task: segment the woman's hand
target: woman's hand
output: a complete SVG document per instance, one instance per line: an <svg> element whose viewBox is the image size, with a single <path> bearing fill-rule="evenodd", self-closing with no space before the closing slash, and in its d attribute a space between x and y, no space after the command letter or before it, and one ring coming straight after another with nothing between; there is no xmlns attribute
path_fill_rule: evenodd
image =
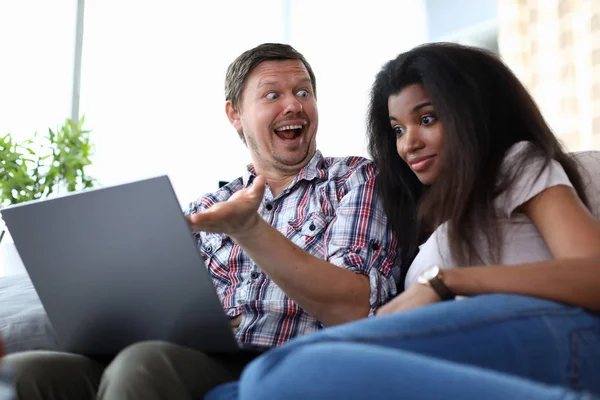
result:
<svg viewBox="0 0 600 400"><path fill-rule="evenodd" d="M405 311L416 308L436 303L441 301L441 299L431 287L420 284L415 284L403 292L385 305L378 309L375 315L380 316Z"/></svg>
<svg viewBox="0 0 600 400"><path fill-rule="evenodd" d="M199 213L193 214L187 217L188 222L193 232L203 231L217 233L223 233L231 236L242 235L251 231L260 221L260 217L257 210L263 199L265 188L265 179L261 176L257 176L254 180L253 185L249 188L237 192L226 201L214 205L208 209Z"/></svg>

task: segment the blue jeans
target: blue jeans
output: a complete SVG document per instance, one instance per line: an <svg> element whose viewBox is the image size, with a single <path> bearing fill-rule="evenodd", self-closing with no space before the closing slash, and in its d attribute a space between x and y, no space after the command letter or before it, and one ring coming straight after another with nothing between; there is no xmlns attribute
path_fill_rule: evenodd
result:
<svg viewBox="0 0 600 400"><path fill-rule="evenodd" d="M517 399L583 399L592 397L578 391L600 394L600 317L577 308L541 299L512 295L485 295L458 301L445 302L402 313L369 319L324 330L318 333L299 338L258 358L247 367L239 383L221 386L210 392L206 399L232 398L249 399L325 399L329 398L426 399L446 398Z"/></svg>

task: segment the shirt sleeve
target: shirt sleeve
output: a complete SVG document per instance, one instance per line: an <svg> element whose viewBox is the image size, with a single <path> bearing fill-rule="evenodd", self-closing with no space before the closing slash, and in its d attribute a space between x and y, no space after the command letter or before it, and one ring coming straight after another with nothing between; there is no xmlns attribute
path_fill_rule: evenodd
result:
<svg viewBox="0 0 600 400"><path fill-rule="evenodd" d="M190 203L183 211L184 216L188 216L194 214L199 213L204 211L210 207L218 201L218 199L216 199L214 194L207 194ZM201 250L203 245L203 237L207 237L207 233L197 232L193 232L193 236L196 242L197 248ZM205 255L201 253L204 256Z"/></svg>
<svg viewBox="0 0 600 400"><path fill-rule="evenodd" d="M502 164L502 170L507 177L514 179L513 184L496 198L495 203L502 217L510 218L515 210L528 201L548 188L561 185L573 187L566 173L560 164L555 160L551 160L547 163L543 157L537 156L530 158L523 168L519 168L522 164L517 162L529 148L532 144L528 142L519 142L512 147L508 152Z"/></svg>
<svg viewBox="0 0 600 400"><path fill-rule="evenodd" d="M329 225L325 233L325 244L328 256L327 260L332 264L369 277L370 286L370 315L374 314L375 310L385 303L397 293L397 281L399 274L397 239L389 227L385 213L381 205L377 200L375 189L375 175L374 166L370 163L366 163L361 166L349 177L344 186L344 194L340 201L334 218Z"/></svg>

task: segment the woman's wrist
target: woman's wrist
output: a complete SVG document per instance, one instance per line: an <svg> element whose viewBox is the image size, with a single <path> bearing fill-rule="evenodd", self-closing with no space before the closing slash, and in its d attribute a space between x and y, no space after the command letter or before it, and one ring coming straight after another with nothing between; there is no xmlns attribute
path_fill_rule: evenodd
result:
<svg viewBox="0 0 600 400"><path fill-rule="evenodd" d="M478 267L463 267L450 269L444 271L444 280L449 289L459 296L471 296L489 293L493 293L504 292L500 289L503 281L503 273L506 267L502 266L480 266Z"/></svg>
<svg viewBox="0 0 600 400"><path fill-rule="evenodd" d="M464 292L465 280L464 271L468 268L454 268L450 269L444 269L444 282L448 289L458 296L462 296L466 295Z"/></svg>

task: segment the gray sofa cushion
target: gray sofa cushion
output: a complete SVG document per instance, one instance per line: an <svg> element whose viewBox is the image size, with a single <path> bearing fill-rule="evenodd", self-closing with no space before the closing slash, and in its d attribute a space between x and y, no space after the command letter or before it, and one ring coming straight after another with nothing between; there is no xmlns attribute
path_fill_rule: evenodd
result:
<svg viewBox="0 0 600 400"><path fill-rule="evenodd" d="M6 354L22 351L39 349L54 350L58 348L56 337L42 305L27 273L17 274L0 278L0 336L3 340Z"/></svg>
<svg viewBox="0 0 600 400"><path fill-rule="evenodd" d="M584 152L575 153L575 157L577 161L582 169L581 172L583 181L591 212L593 213L595 217L600 219L600 151L582 151Z"/></svg>

